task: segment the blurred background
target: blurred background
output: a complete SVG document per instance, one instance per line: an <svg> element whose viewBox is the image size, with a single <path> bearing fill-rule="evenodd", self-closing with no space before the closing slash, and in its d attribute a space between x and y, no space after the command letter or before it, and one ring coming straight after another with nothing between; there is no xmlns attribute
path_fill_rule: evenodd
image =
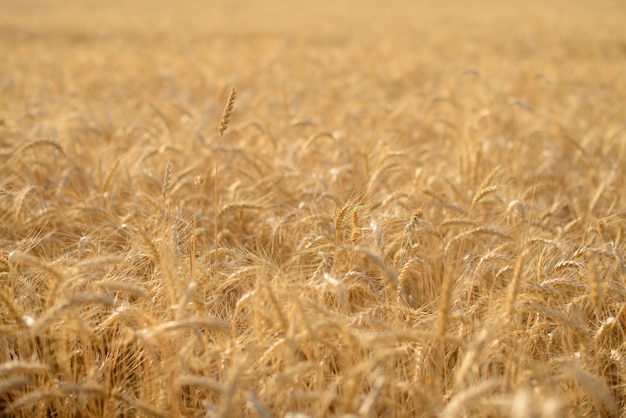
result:
<svg viewBox="0 0 626 418"><path fill-rule="evenodd" d="M626 20L626 2L621 0L573 1L551 0L503 1L487 0L470 1L460 0L421 0L417 1L397 0L348 0L338 1L326 0L293 2L289 1L217 0L188 0L176 1L156 0L106 1L84 0L38 0L1 0L0 24L4 32L17 29L36 31L45 29L83 31L96 34L109 34L119 31L165 34L171 37L186 35L205 36L223 33L240 34L272 34L297 33L305 35L317 35L329 32L346 36L368 34L381 37L447 31L459 26L518 25L524 29L524 20L532 19L537 25L552 25L557 30L583 28L595 23L596 16L601 16L607 32L617 31Z"/></svg>

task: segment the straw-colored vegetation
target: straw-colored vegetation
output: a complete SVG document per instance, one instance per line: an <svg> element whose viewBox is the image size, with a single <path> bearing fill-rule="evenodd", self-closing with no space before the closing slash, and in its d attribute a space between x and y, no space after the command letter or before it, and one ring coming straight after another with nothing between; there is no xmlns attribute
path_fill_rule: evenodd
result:
<svg viewBox="0 0 626 418"><path fill-rule="evenodd" d="M238 1L128 2L34 2L2 0L0 6L0 414L4 416L360 416L510 416L515 417L626 416L626 33L623 1L571 2L471 2L472 8L444 2L359 1L275 2Z"/></svg>

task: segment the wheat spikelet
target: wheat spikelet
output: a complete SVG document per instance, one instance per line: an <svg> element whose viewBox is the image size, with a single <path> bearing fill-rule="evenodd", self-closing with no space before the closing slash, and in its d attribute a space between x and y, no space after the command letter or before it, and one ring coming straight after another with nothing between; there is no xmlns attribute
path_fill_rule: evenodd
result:
<svg viewBox="0 0 626 418"><path fill-rule="evenodd" d="M622 277L624 279L626 279L626 262L622 253L620 249L615 242L611 242L610 246L615 256L616 260L618 264L617 269L619 273Z"/></svg>
<svg viewBox="0 0 626 418"><path fill-rule="evenodd" d="M277 321L279 328L283 332L287 330L288 326L288 321L280 306L277 296L272 288L269 284L265 283L265 292L267 300L269 300L269 304L274 317Z"/></svg>
<svg viewBox="0 0 626 418"><path fill-rule="evenodd" d="M148 248L150 257L155 264L160 265L162 260L161 259L161 255L155 244L149 235L147 231L142 228L138 228L133 232L138 232L139 236L143 242ZM127 225L124 224L122 226L125 230Z"/></svg>
<svg viewBox="0 0 626 418"><path fill-rule="evenodd" d="M354 208L353 202L349 201L338 211L336 216L334 220L336 235L337 245L339 245L341 239L343 239L343 235L345 222L348 215Z"/></svg>
<svg viewBox="0 0 626 418"><path fill-rule="evenodd" d="M512 237L496 228L490 227L478 227L470 230L464 231L453 237L446 245L444 252L447 254L452 245L459 240L463 240L471 236L475 235L479 236L486 235L493 236L509 241L513 238Z"/></svg>
<svg viewBox="0 0 626 418"><path fill-rule="evenodd" d="M477 227L478 224L479 226L479 222L475 220L458 218L453 218L451 219L447 219L440 223L438 227L445 227L468 226L472 226Z"/></svg>
<svg viewBox="0 0 626 418"><path fill-rule="evenodd" d="M31 185L26 187L16 195L16 197L13 202L13 211L15 220L20 220L22 219L21 215L24 204L27 200L30 195L36 196L40 191L37 187Z"/></svg>
<svg viewBox="0 0 626 418"><path fill-rule="evenodd" d="M419 257L415 257L410 260L404 264L403 268L402 268L398 277L398 282L400 286L403 286L411 270L415 265L420 264L425 265L424 261L420 258Z"/></svg>
<svg viewBox="0 0 626 418"><path fill-rule="evenodd" d="M525 206L521 201L516 199L517 200L512 200L509 204L507 208L507 213L512 211L512 210L516 209L519 215L522 220L526 220L526 215L527 211Z"/></svg>
<svg viewBox="0 0 626 418"><path fill-rule="evenodd" d="M473 207L485 197L488 195L493 193L501 189L501 186L497 185L493 185L493 186L484 187L479 190L474 197L471 202L471 207Z"/></svg>
<svg viewBox="0 0 626 418"><path fill-rule="evenodd" d="M565 260L558 262L554 267L554 271L557 272L569 268L580 269L584 266L581 262L574 260Z"/></svg>
<svg viewBox="0 0 626 418"><path fill-rule="evenodd" d="M355 206L352 212L351 221L351 231L350 238L352 245L356 245L357 242L361 235L361 229L359 225L359 210L363 207L359 206Z"/></svg>
<svg viewBox="0 0 626 418"><path fill-rule="evenodd" d="M148 297L148 292L145 288L141 286L127 281L119 280L107 280L98 282L97 286L103 289L107 289L112 291L123 292L136 299L142 299Z"/></svg>
<svg viewBox="0 0 626 418"><path fill-rule="evenodd" d="M448 199L446 195L442 193L429 189L424 189L423 188L422 193L432 198L441 204L445 204L446 203Z"/></svg>
<svg viewBox="0 0 626 418"><path fill-rule="evenodd" d="M545 255L545 251L541 251L537 265L536 278L537 282L542 283L544 282L545 270L544 259Z"/></svg>
<svg viewBox="0 0 626 418"><path fill-rule="evenodd" d="M500 166L496 166L488 175L482 182L478 188L471 202L471 208L483 198L488 195L498 190L501 187L497 186L490 185L497 174L500 170Z"/></svg>
<svg viewBox="0 0 626 418"><path fill-rule="evenodd" d="M423 218L424 210L421 208L417 208L419 209L414 210L409 217L409 221L407 223L405 227L405 232L407 233L415 231L415 229L417 225Z"/></svg>
<svg viewBox="0 0 626 418"><path fill-rule="evenodd" d="M166 164L166 166L163 183L161 192L164 205L168 197L168 193L171 185L173 162L172 160L168 160Z"/></svg>
<svg viewBox="0 0 626 418"><path fill-rule="evenodd" d="M529 251L526 249L519 255L514 269L513 278L509 286L506 298L505 304L505 308L508 318L511 319L515 311L515 302L520 289L522 280L524 265L526 261Z"/></svg>
<svg viewBox="0 0 626 418"><path fill-rule="evenodd" d="M601 347L604 346L613 346L616 341L621 341L623 337L623 332L620 328L619 324L616 318L611 316L605 319L598 328L593 337L597 345ZM615 329L620 329L616 336Z"/></svg>
<svg viewBox="0 0 626 418"><path fill-rule="evenodd" d="M183 320L171 321L162 324L144 333L147 339L157 337L162 334L182 329L193 329L204 328L218 331L224 334L228 334L230 326L227 322L217 318L206 318L196 318Z"/></svg>
<svg viewBox="0 0 626 418"><path fill-rule="evenodd" d="M223 112L222 116L218 130L220 139L224 134L228 128L234 107L235 102L237 94L237 91L235 87L236 86L232 86L227 100L227 103Z"/></svg>
<svg viewBox="0 0 626 418"><path fill-rule="evenodd" d="M372 261L381 269L384 274L389 280L390 284L396 289L398 281L397 275L391 268L386 265L380 255L376 254L368 249L363 247L356 247L355 250L365 255L368 259Z"/></svg>

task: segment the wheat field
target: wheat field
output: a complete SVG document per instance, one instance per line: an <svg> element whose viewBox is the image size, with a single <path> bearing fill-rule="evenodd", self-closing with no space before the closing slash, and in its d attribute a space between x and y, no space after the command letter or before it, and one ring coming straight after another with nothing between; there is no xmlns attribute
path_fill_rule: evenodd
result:
<svg viewBox="0 0 626 418"><path fill-rule="evenodd" d="M376 417L626 417L626 30L626 6L622 0L580 1L318 1L314 3L277 1L34 1L0 0L0 351L0 416L33 417Z"/></svg>

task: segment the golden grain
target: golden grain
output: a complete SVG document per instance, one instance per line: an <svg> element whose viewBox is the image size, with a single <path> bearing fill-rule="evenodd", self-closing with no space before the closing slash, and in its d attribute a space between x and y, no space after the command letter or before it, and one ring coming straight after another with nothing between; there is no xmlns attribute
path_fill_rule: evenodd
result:
<svg viewBox="0 0 626 418"><path fill-rule="evenodd" d="M370 1L278 3L273 7L221 8L215 19L206 19L210 4L181 7L161 0L132 6L113 0L90 12L80 0L68 0L67 8L24 8L11 1L0 20L1 75L0 160L0 416L563 416L618 416L625 403L626 269L624 255L626 137L621 116L624 89L623 12L611 1L567 3L568 19L560 19L565 1L488 2L481 0L469 7L452 3L392 2L382 9ZM331 16L346 16L339 27Z"/></svg>
<svg viewBox="0 0 626 418"><path fill-rule="evenodd" d="M228 97L226 105L223 112L218 131L220 139L222 137L229 126L237 94L237 90L236 90L235 86L232 86Z"/></svg>

